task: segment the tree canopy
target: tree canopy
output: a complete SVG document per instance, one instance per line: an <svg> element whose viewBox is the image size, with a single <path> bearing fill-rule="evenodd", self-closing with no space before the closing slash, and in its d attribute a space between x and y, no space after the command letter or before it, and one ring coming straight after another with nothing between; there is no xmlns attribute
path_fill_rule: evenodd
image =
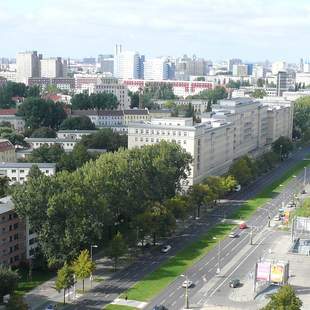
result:
<svg viewBox="0 0 310 310"><path fill-rule="evenodd" d="M19 278L17 271L13 271L11 268L4 265L0 264L0 303L2 302L5 295L13 293L14 291L17 287Z"/></svg>
<svg viewBox="0 0 310 310"><path fill-rule="evenodd" d="M310 141L310 96L305 96L296 100L294 105L293 132L293 136L296 138L301 138L307 142Z"/></svg>
<svg viewBox="0 0 310 310"><path fill-rule="evenodd" d="M58 129L63 120L67 117L63 106L61 103L55 103L52 101L39 98L34 98L30 97L32 98L28 98L19 106L17 114L25 119L26 127L30 127L32 129L36 129L40 127L49 127L54 129Z"/></svg>
<svg viewBox="0 0 310 310"><path fill-rule="evenodd" d="M66 119L61 123L60 128L60 129L65 130L93 130L97 129L88 116L80 116L76 117L71 117Z"/></svg>
<svg viewBox="0 0 310 310"><path fill-rule="evenodd" d="M88 247L91 243L111 239L115 223L119 223L118 230L125 236L129 226L136 220L138 215L142 214L153 205L158 202L161 206L167 199L174 197L177 192L181 190L181 180L185 179L188 172L191 158L180 146L174 143L161 142L155 145L146 146L142 149L120 150L114 153L106 153L102 155L95 161L85 164L73 173L61 172L52 177L42 176L28 181L14 189L12 195L17 213L22 217L28 217L31 224L38 237L41 248L50 265L58 266L75 257L81 249Z"/></svg>
<svg viewBox="0 0 310 310"><path fill-rule="evenodd" d="M75 109L116 109L118 105L118 101L117 97L113 94L112 93L102 92L104 93L100 93L88 95L87 93L83 93L74 95L71 100L72 108Z"/></svg>
<svg viewBox="0 0 310 310"><path fill-rule="evenodd" d="M56 131L51 128L47 127L41 127L34 130L31 135L31 138L55 138L56 136Z"/></svg>
<svg viewBox="0 0 310 310"><path fill-rule="evenodd" d="M278 290L278 292L271 296L271 300L269 302L266 306L261 309L263 310L300 310L303 304L299 297L297 297L293 288L289 285L285 285Z"/></svg>
<svg viewBox="0 0 310 310"><path fill-rule="evenodd" d="M127 135L122 134L122 135L116 132L109 128L104 128L92 134L83 136L80 143L84 145L86 148L101 149L105 149L108 151L115 151L122 147L127 148Z"/></svg>
<svg viewBox="0 0 310 310"><path fill-rule="evenodd" d="M282 159L288 156L288 155L293 149L293 145L292 141L289 138L282 136L277 139L277 140L273 142L272 147L273 152L279 155L280 159Z"/></svg>
<svg viewBox="0 0 310 310"><path fill-rule="evenodd" d="M263 89L256 89L252 92L251 97L256 98L260 98L260 99L264 98L267 94L265 90Z"/></svg>
<svg viewBox="0 0 310 310"><path fill-rule="evenodd" d="M58 270L57 275L57 277L55 283L56 289L59 293L62 289L63 291L63 301L64 305L65 303L66 290L73 286L74 284L74 280L73 271L71 267L65 262L62 268Z"/></svg>

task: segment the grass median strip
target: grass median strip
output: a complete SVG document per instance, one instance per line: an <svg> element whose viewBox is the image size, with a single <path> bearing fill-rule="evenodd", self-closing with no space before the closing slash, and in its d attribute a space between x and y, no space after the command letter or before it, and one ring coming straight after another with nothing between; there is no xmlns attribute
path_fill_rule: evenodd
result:
<svg viewBox="0 0 310 310"><path fill-rule="evenodd" d="M200 259L213 248L219 239L223 239L232 229L235 225L225 224L220 224L211 229L211 230L199 240L193 243L184 249L177 253L177 255L171 258L166 262L164 263L156 270L137 283L125 293L124 292L123 297L127 295L128 299L132 300L147 301L149 300L158 294L177 277L183 273L191 266ZM215 236L216 240L213 239Z"/></svg>

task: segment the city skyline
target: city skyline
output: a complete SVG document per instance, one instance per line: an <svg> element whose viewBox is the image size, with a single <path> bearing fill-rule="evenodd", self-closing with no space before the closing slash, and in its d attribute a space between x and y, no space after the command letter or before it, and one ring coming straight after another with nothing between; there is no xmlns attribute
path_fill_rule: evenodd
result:
<svg viewBox="0 0 310 310"><path fill-rule="evenodd" d="M250 1L216 1L212 0L204 1L194 0L188 1L160 0L153 4L149 1L141 1L135 5L132 1L124 0L107 4L96 0L84 1L52 1L48 0L43 3L36 0L24 1L15 0L0 4L0 23L3 41L11 42L2 47L1 57L15 57L17 52L27 50L38 50L47 56L58 56L79 58L113 52L115 43L120 43L128 50L136 50L151 57L169 55L178 56L195 54L200 57L215 60L238 57L245 60L256 61L284 59L290 62L298 62L300 57L308 58L306 50L310 48L308 28L310 24L310 5L305 1L299 1L297 6L291 1L274 1L270 3L264 0Z"/></svg>

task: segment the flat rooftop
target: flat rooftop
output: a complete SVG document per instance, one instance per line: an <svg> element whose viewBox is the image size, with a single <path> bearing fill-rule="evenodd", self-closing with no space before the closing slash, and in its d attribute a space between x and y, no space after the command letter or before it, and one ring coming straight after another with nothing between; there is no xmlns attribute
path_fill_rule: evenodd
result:
<svg viewBox="0 0 310 310"><path fill-rule="evenodd" d="M1 162L0 165L0 169L7 168L30 168L34 165L38 166L38 168L56 168L56 163L32 163L14 162Z"/></svg>

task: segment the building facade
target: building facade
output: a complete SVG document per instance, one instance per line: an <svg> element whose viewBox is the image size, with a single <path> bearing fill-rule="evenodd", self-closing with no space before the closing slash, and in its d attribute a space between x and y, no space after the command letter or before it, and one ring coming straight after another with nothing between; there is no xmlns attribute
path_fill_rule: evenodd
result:
<svg viewBox="0 0 310 310"><path fill-rule="evenodd" d="M16 81L28 85L28 78L36 77L40 77L40 60L42 59L42 55L38 55L36 51L33 51L29 52L22 52L17 54L16 61Z"/></svg>
<svg viewBox="0 0 310 310"><path fill-rule="evenodd" d="M46 145L50 146L56 144L60 145L66 152L71 152L78 141L75 139L68 139L48 138L25 138L25 140L31 147L31 149L36 149L44 145Z"/></svg>
<svg viewBox="0 0 310 310"><path fill-rule="evenodd" d="M51 176L55 174L56 170L56 164L54 163L23 163L7 162L3 162L1 163L0 164L0 177L8 177L10 180L10 184L19 183L24 183L27 179L30 169L35 165L39 168L42 173L48 176Z"/></svg>
<svg viewBox="0 0 310 310"><path fill-rule="evenodd" d="M166 59L164 58L155 58L151 59L146 59L144 62L144 79L147 80L167 80L169 77L169 65Z"/></svg>
<svg viewBox="0 0 310 310"><path fill-rule="evenodd" d="M9 122L14 129L19 132L21 132L23 131L25 126L25 122L23 118L15 115L17 111L17 109L0 109L0 123L5 122Z"/></svg>
<svg viewBox="0 0 310 310"><path fill-rule="evenodd" d="M5 139L0 139L0 162L12 162L16 161L15 147L14 146L9 140Z"/></svg>
<svg viewBox="0 0 310 310"><path fill-rule="evenodd" d="M14 210L14 206L9 196L0 199L0 233L1 231L0 240L0 264L12 266L18 266L21 262L25 261L27 256L26 235L26 227L25 223L21 220L19 218Z"/></svg>
<svg viewBox="0 0 310 310"><path fill-rule="evenodd" d="M55 78L62 77L64 76L64 72L62 60L60 57L56 57L58 58L52 58L42 59L40 60L41 70L41 77L50 78Z"/></svg>
<svg viewBox="0 0 310 310"><path fill-rule="evenodd" d="M128 148L141 147L145 145L154 144L164 140L170 142L178 143L185 150L192 155L193 161L188 179L189 185L201 182L209 175L219 175L227 172L232 162L236 159L246 154L256 156L261 154L270 148L270 144L282 135L291 138L293 121L292 117L293 111L293 107L292 103L285 101L275 101L277 102L253 100L249 98L237 98L233 100L220 100L218 104L213 106L212 112L201 115L201 123L194 124L191 118L166 118L152 119L151 122L130 123L128 130ZM285 122L286 125L280 126L280 122ZM273 123L269 120L274 119Z"/></svg>

